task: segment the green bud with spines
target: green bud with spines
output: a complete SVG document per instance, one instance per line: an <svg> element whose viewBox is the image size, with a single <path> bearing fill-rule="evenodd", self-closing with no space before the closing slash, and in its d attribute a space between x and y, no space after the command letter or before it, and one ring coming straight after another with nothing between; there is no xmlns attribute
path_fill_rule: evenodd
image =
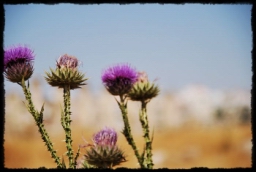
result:
<svg viewBox="0 0 256 172"><path fill-rule="evenodd" d="M71 90L72 89L82 88L79 86L86 85L85 81L88 79L83 77L85 75L78 71L77 66L78 68L78 61L76 57L65 54L66 55L62 55L58 60L56 65L56 69L54 70L50 68L50 72L45 72L47 76L45 78L46 80L51 86L56 87L63 88L68 85L69 85Z"/></svg>
<svg viewBox="0 0 256 172"><path fill-rule="evenodd" d="M65 85L70 85L70 89L82 88L79 86L85 85L87 84L83 82L87 80L87 78L84 78L84 74L83 74L76 70L74 70L67 68L60 69L58 68L54 70L50 68L51 73L45 72L47 76L48 77L45 77L46 80L51 86L56 87L56 86L60 88L64 88Z"/></svg>
<svg viewBox="0 0 256 172"><path fill-rule="evenodd" d="M133 86L132 88L128 94L128 96L131 100L136 101L148 101L153 98L157 96L158 95L160 90L159 89L154 83L150 83L148 80L147 76L145 72L138 72L138 76L137 81Z"/></svg>

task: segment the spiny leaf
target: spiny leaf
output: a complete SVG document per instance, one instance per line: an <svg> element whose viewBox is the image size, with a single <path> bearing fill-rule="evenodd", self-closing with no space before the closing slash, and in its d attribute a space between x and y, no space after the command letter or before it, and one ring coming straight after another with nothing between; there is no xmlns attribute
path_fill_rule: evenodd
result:
<svg viewBox="0 0 256 172"><path fill-rule="evenodd" d="M58 73L57 75L56 73L52 71L52 77L55 77L59 79L60 78Z"/></svg>
<svg viewBox="0 0 256 172"><path fill-rule="evenodd" d="M153 129L151 139L151 144L153 142L154 132L154 127Z"/></svg>
<svg viewBox="0 0 256 172"><path fill-rule="evenodd" d="M141 155L141 157L144 161L144 159L145 154L146 148L144 145L143 151Z"/></svg>
<svg viewBox="0 0 256 172"><path fill-rule="evenodd" d="M44 102L43 104L40 111L38 118L39 118L39 122L42 123L43 122L43 118L44 106Z"/></svg>
<svg viewBox="0 0 256 172"><path fill-rule="evenodd" d="M62 158L62 168L66 169L66 167L65 162L63 156Z"/></svg>

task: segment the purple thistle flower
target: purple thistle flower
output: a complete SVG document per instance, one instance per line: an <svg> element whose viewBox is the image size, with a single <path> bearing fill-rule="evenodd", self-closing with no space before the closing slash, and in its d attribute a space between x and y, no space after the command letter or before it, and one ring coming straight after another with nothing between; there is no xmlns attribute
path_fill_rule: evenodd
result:
<svg viewBox="0 0 256 172"><path fill-rule="evenodd" d="M74 69L77 68L78 64L78 59L76 57L65 54L61 56L60 56L57 62L57 67L60 68L70 68Z"/></svg>
<svg viewBox="0 0 256 172"><path fill-rule="evenodd" d="M104 127L106 128L102 130L97 133L93 136L93 139L94 143L98 146L110 146L112 147L116 145L117 139L117 134L115 130L110 128Z"/></svg>
<svg viewBox="0 0 256 172"><path fill-rule="evenodd" d="M7 48L4 52L4 66L5 68L10 67L14 64L18 63L31 62L33 59L34 61L34 55L32 50L25 46L23 46L17 45L19 46L14 46Z"/></svg>
<svg viewBox="0 0 256 172"><path fill-rule="evenodd" d="M33 73L33 67L32 60L34 60L34 55L32 50L25 46L21 46L19 45L17 46L13 46L6 49L5 48L4 55L4 72L5 76L8 80L12 82L17 83L21 82L23 77L24 81L25 81L30 78Z"/></svg>
<svg viewBox="0 0 256 172"><path fill-rule="evenodd" d="M130 65L126 64L121 64L119 65L115 65L109 68L104 71L101 78L103 83L108 91L113 95L121 95L125 94L129 92L133 85L136 81L137 77L137 73L135 69L130 67Z"/></svg>
<svg viewBox="0 0 256 172"><path fill-rule="evenodd" d="M116 144L117 140L117 134L115 130L110 128L105 127L105 128L98 132L99 133L94 134L93 139L94 145L88 150L84 156L87 163L96 167L101 168L112 168L112 167L120 164L121 163L126 161L124 153Z"/></svg>

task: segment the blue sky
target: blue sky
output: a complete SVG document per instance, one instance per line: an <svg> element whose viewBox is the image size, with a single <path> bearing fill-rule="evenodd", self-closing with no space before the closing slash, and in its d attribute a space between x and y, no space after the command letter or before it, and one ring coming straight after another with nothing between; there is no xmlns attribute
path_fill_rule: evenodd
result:
<svg viewBox="0 0 256 172"><path fill-rule="evenodd" d="M136 4L126 5L112 4L90 5L60 4L53 5L35 4L27 4L25 5L4 5L5 13L4 47L19 44L25 44L34 50L36 57L34 64L35 69L33 77L38 77L43 79L45 71L55 67L55 62L60 55L67 54L76 56L82 63L80 69L89 78L87 82L90 89L96 91L103 88L101 81L102 70L114 64L121 63L129 63L138 70L147 71L150 80L158 78L157 82L162 90L177 90L189 84L202 84L214 89L251 89L252 65L251 54L252 46L251 13L252 5L239 4L219 5L187 4L183 5L167 4L163 5L157 4ZM7 92L19 86L6 81L5 88Z"/></svg>

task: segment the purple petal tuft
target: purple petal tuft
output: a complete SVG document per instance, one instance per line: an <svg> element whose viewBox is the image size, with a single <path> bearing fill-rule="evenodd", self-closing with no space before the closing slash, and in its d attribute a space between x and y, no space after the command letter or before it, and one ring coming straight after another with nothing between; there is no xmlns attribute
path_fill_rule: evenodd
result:
<svg viewBox="0 0 256 172"><path fill-rule="evenodd" d="M20 62L29 62L35 59L34 58L33 50L25 46L17 45L18 46L13 46L6 49L5 48L4 55L4 64L5 68L15 63Z"/></svg>
<svg viewBox="0 0 256 172"><path fill-rule="evenodd" d="M73 68L73 69L77 68L78 64L78 60L75 56L71 56L67 54L63 54L65 55L60 56L57 62L57 67L62 68L66 67L67 68Z"/></svg>
<svg viewBox="0 0 256 172"><path fill-rule="evenodd" d="M94 143L99 146L99 145L102 146L115 146L117 141L117 134L115 130L110 128L104 127L106 128L102 130L95 134L93 138Z"/></svg>
<svg viewBox="0 0 256 172"><path fill-rule="evenodd" d="M118 95L125 94L131 89L133 84L136 82L137 78L137 73L135 69L131 67L127 64L119 64L121 65L116 65L109 68L104 71L101 78L103 83L109 92L114 95Z"/></svg>

